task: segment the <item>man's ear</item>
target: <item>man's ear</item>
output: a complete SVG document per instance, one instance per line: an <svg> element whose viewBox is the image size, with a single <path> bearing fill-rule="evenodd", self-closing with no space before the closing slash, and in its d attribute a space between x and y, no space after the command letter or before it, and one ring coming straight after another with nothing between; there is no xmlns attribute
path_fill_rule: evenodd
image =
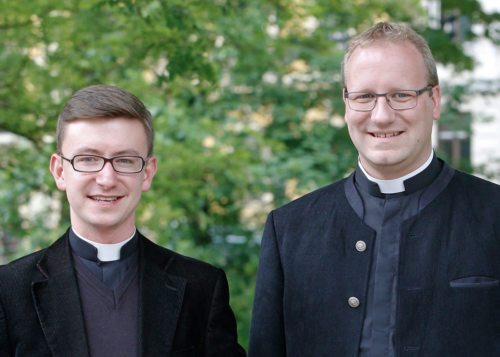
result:
<svg viewBox="0 0 500 357"><path fill-rule="evenodd" d="M155 176L157 169L157 161L156 157L152 156L153 157L149 158L147 163L144 169L143 177L142 190L144 192L148 191L150 189L153 178Z"/></svg>
<svg viewBox="0 0 500 357"><path fill-rule="evenodd" d="M435 120L439 120L441 113L441 90L439 85L437 85L432 88L432 96L431 98L433 102L433 119Z"/></svg>
<svg viewBox="0 0 500 357"><path fill-rule="evenodd" d="M56 154L52 154L50 159L50 163L49 168L58 189L62 191L65 191L66 187L63 166L63 159L59 156Z"/></svg>

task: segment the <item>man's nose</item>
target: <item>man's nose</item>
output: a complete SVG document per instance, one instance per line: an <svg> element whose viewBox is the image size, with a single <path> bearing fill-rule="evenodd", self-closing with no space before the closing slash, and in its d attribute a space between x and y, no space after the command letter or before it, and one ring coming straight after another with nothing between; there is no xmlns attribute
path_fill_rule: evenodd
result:
<svg viewBox="0 0 500 357"><path fill-rule="evenodd" d="M102 170L97 173L96 181L98 184L107 186L111 185L115 183L117 178L117 173L114 169L111 163L112 162L106 162Z"/></svg>
<svg viewBox="0 0 500 357"><path fill-rule="evenodd" d="M371 120L381 125L390 124L394 119L395 114L395 110L391 108L387 99L385 96L378 96L376 100L375 106L371 113Z"/></svg>

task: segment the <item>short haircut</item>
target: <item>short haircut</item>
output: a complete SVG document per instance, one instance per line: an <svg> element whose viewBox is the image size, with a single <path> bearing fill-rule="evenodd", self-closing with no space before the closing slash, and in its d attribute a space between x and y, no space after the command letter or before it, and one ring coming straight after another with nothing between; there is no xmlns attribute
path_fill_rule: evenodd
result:
<svg viewBox="0 0 500 357"><path fill-rule="evenodd" d="M355 50L359 47L368 47L378 41L399 42L408 41L414 45L423 58L427 74L427 84L433 86L438 85L439 83L435 61L431 51L426 40L408 25L403 23L394 23L380 22L352 38L343 59L341 72L342 78L342 84L344 88L346 87L345 78L345 69L348 61Z"/></svg>
<svg viewBox="0 0 500 357"><path fill-rule="evenodd" d="M78 90L68 101L62 110L58 118L57 129L57 148L60 153L66 124L72 120L83 119L88 119L125 118L139 120L143 125L146 134L148 146L148 157L153 154L153 150L154 132L152 122L152 116L143 103L133 94L117 87L108 85L92 85Z"/></svg>

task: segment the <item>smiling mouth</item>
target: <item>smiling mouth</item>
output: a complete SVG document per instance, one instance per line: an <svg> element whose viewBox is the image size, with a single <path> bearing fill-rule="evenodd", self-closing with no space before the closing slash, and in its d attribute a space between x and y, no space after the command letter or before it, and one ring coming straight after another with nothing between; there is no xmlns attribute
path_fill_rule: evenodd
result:
<svg viewBox="0 0 500 357"><path fill-rule="evenodd" d="M377 133L370 133L373 137L378 138L389 138L398 136L404 132L401 131L397 131L395 132Z"/></svg>
<svg viewBox="0 0 500 357"><path fill-rule="evenodd" d="M100 202L112 202L117 201L117 200L122 197L116 196L105 197L101 196L88 196L95 201Z"/></svg>

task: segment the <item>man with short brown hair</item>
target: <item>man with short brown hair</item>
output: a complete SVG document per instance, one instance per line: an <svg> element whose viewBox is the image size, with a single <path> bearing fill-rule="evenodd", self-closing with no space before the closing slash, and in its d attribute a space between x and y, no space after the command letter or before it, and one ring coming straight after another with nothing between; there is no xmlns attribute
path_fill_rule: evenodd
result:
<svg viewBox="0 0 500 357"><path fill-rule="evenodd" d="M135 211L143 192L149 190L158 166L153 153L153 132L151 115L140 100L130 93L113 86L98 85L84 88L74 94L62 111L58 123L58 152L50 157L50 169L59 190L66 192L70 210L71 226L63 236L47 248L0 267L0 356L90 356L94 357L159 356L245 356L237 341L236 322L229 304L228 282L222 270L176 253L155 244L142 235L135 227Z"/></svg>

